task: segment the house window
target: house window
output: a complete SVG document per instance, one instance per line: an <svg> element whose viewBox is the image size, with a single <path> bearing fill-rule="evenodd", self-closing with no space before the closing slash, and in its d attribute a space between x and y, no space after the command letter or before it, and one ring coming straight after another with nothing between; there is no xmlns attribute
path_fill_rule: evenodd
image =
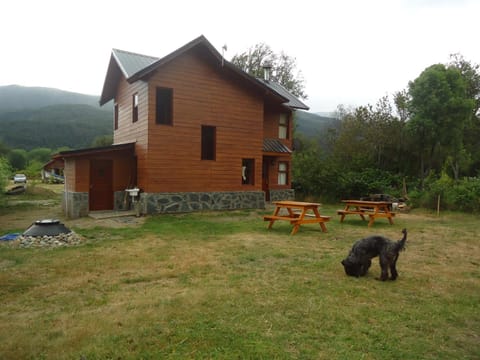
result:
<svg viewBox="0 0 480 360"><path fill-rule="evenodd" d="M132 122L137 122L138 120L138 94L134 94L132 98Z"/></svg>
<svg viewBox="0 0 480 360"><path fill-rule="evenodd" d="M242 159L242 184L250 185L254 185L254 159Z"/></svg>
<svg viewBox="0 0 480 360"><path fill-rule="evenodd" d="M288 139L288 115L286 114L280 114L279 123L279 130L278 135L279 139Z"/></svg>
<svg viewBox="0 0 480 360"><path fill-rule="evenodd" d="M172 125L173 115L173 89L168 88L156 87L156 123L166 125Z"/></svg>
<svg viewBox="0 0 480 360"><path fill-rule="evenodd" d="M288 183L288 163L286 162L279 162L278 165L278 185L287 185Z"/></svg>
<svg viewBox="0 0 480 360"><path fill-rule="evenodd" d="M215 160L216 152L216 127L212 126L201 126L201 160Z"/></svg>
<svg viewBox="0 0 480 360"><path fill-rule="evenodd" d="M118 104L115 103L114 106L114 130L117 130L118 128L118 122L119 118L118 120L119 113Z"/></svg>

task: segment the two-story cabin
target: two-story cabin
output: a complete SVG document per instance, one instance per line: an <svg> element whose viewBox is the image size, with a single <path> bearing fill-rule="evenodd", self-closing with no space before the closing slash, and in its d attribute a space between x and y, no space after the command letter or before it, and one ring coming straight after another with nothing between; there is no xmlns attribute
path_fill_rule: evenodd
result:
<svg viewBox="0 0 480 360"><path fill-rule="evenodd" d="M101 105L114 100L114 145L100 148L67 151L56 155L65 161L65 184L64 209L69 217L85 216L92 210L122 209L128 206L127 188L138 187L141 191L139 198L142 213L182 212L213 209L264 208L265 201L292 198L291 179L292 128L294 109L309 109L281 86L267 79L256 79L224 59L205 37L201 36L166 56L159 58L113 49L100 101Z"/></svg>

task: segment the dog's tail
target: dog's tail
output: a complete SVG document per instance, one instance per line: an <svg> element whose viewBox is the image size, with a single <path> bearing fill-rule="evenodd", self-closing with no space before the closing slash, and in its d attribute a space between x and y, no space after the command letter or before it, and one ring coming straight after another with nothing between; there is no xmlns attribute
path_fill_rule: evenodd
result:
<svg viewBox="0 0 480 360"><path fill-rule="evenodd" d="M399 252L405 249L405 246L407 238L407 229L404 228L402 231L403 234L403 238L401 240L397 241L395 248L396 252Z"/></svg>

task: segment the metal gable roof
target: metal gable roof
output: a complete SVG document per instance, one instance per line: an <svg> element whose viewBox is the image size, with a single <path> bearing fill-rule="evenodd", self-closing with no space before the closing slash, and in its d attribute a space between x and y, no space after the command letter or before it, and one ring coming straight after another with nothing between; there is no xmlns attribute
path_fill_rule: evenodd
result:
<svg viewBox="0 0 480 360"><path fill-rule="evenodd" d="M272 96L284 105L293 109L303 109L308 110L309 108L279 84L264 81L251 76L231 63L225 60L221 54L217 51L205 37L202 35L195 39L168 55L162 58L153 57L116 49L113 49L102 93L100 99L100 105L103 105L115 97L116 84L120 77L120 71L128 82L132 83L145 77L160 67L176 58L180 55L198 46L203 46L222 67L227 69L244 79L263 91L267 95Z"/></svg>
<svg viewBox="0 0 480 360"><path fill-rule="evenodd" d="M128 79L137 73L153 63L159 60L159 58L150 56L143 55L121 50L117 49L112 49L112 55L116 60L125 77Z"/></svg>
<svg viewBox="0 0 480 360"><path fill-rule="evenodd" d="M258 78L256 79L260 81L268 87L280 95L288 99L288 102L283 105L287 106L291 108L307 110L310 108L302 102L296 97L287 90L286 88L279 84L274 82L265 80Z"/></svg>

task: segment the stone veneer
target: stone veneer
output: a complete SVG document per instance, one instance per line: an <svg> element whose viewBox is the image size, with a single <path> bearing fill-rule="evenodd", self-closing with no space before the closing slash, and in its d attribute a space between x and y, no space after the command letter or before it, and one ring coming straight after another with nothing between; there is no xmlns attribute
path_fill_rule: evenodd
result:
<svg viewBox="0 0 480 360"><path fill-rule="evenodd" d="M190 212L206 210L226 210L256 208L265 208L264 191L252 191L250 192L196 192L174 193L140 193L140 199L141 213L145 214Z"/></svg>
<svg viewBox="0 0 480 360"><path fill-rule="evenodd" d="M265 195L263 191L252 191L248 192L198 192L176 193L140 193L139 214L172 213L190 212L206 210L260 209L265 208ZM64 214L69 218L75 218L88 216L89 208L89 194L86 192L63 192L63 206ZM131 199L125 197L125 191L119 191L114 193L114 210L127 210L131 208ZM270 201L289 200L294 200L294 189L285 189L283 190L270 190Z"/></svg>
<svg viewBox="0 0 480 360"><path fill-rule="evenodd" d="M89 196L88 192L63 192L62 205L64 214L69 218L77 218L81 217L88 216L89 208Z"/></svg>
<svg viewBox="0 0 480 360"><path fill-rule="evenodd" d="M283 189L281 190L270 190L270 201L293 200L295 199L295 194L294 189Z"/></svg>

